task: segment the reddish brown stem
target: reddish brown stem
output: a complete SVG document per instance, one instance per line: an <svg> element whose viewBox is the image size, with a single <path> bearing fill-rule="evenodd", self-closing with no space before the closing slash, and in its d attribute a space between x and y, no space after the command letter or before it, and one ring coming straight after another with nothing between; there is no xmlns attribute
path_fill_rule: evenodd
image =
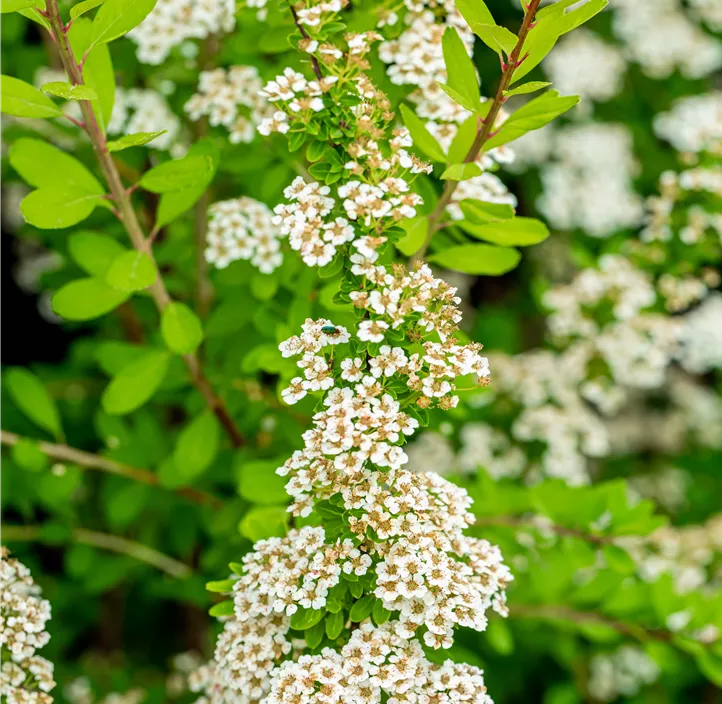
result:
<svg viewBox="0 0 722 704"><path fill-rule="evenodd" d="M517 42L505 65L499 85L487 116L479 121L479 125L476 136L463 162L470 163L475 161L485 143L493 136L492 129L504 102L504 92L509 88L514 72L520 63L519 59L524 43L531 28L540 0L531 0L526 6L525 15L517 37ZM433 237L438 228L436 226L448 206L459 183L458 181L448 180L434 210L429 217L429 223L427 235L421 247L410 259L410 266L424 258Z"/></svg>
<svg viewBox="0 0 722 704"><path fill-rule="evenodd" d="M89 137L113 198L118 207L118 216L125 228L135 249L145 254L155 263L151 244L145 236L132 204L131 199L108 149L106 137L97 120L90 101L78 101L85 120L85 130ZM234 447L239 447L244 443L244 439L227 409L223 400L215 393L203 371L196 354L188 354L182 356L190 375L193 384L203 396L208 406L213 411L229 437ZM50 25L58 39L56 43L64 69L73 85L84 85L81 68L76 62L59 10L57 0L45 0ZM172 302L162 278L159 274L149 290L160 314Z"/></svg>

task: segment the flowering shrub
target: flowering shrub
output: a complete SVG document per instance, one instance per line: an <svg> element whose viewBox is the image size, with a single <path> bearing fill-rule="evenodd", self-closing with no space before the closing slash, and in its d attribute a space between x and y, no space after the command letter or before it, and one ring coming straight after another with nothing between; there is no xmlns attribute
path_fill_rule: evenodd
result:
<svg viewBox="0 0 722 704"><path fill-rule="evenodd" d="M2 78L4 215L17 240L16 284L35 291L44 318L71 333L62 365L53 354L11 360L3 378L5 467L3 539L28 563L54 606L53 643L44 629L51 613L23 564L2 552L2 690L9 702L50 702L53 687L72 703L188 700L269 704L493 702L712 701L722 683L719 486L722 445L720 262L722 258L722 124L719 92L702 90L722 62L719 13L708 3L540 0L415 2L155 0L2 0L7 56Z"/></svg>

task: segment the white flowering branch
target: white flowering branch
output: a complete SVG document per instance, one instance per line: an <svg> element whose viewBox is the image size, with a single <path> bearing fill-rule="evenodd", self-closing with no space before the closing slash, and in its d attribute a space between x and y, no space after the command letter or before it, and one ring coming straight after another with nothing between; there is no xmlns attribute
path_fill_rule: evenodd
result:
<svg viewBox="0 0 722 704"><path fill-rule="evenodd" d="M155 264L151 241L145 235L132 203L129 191L124 185L114 161L107 147L106 137L97 120L90 101L78 100L84 119L83 128L89 137L98 161L107 182L120 219L135 249L146 255ZM183 360L189 372L191 380L214 413L235 447L243 445L244 439L223 400L213 389L196 354L190 353L183 355ZM84 85L82 70L75 57L68 36L69 25L63 24L57 0L46 0L46 15L62 64L71 83L77 86ZM149 290L157 308L160 313L172 302L167 290L159 272Z"/></svg>
<svg viewBox="0 0 722 704"><path fill-rule="evenodd" d="M517 37L517 42L503 67L501 79L487 116L479 119L476 137L462 163L470 163L475 161L484 145L493 135L493 127L501 109L506 100L504 93L508 89L515 71L526 58L521 54L529 31L533 28L535 15L541 0L532 0L526 5L523 21ZM443 191L428 221L428 231L425 239L421 247L410 259L411 264L423 259L436 232L443 228L444 224L441 220L460 182L455 180L447 180Z"/></svg>

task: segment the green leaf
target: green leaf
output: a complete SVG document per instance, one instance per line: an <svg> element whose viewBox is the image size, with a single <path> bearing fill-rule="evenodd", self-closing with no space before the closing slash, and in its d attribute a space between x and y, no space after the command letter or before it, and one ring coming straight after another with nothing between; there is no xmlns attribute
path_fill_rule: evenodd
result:
<svg viewBox="0 0 722 704"><path fill-rule="evenodd" d="M95 47L85 60L83 68L83 82L97 93L98 99L92 102L91 106L103 132L111 118L115 98L116 82L115 76L108 46L100 45ZM92 41L93 23L90 19L80 17L73 22L68 35L75 56L84 56Z"/></svg>
<svg viewBox="0 0 722 704"><path fill-rule="evenodd" d="M531 93L551 85L551 82L537 81L530 81L514 89L504 91L504 96L507 97Z"/></svg>
<svg viewBox="0 0 722 704"><path fill-rule="evenodd" d="M478 164L471 162L469 163L459 163L450 165L443 173L440 178L443 180L463 181L481 175L482 171Z"/></svg>
<svg viewBox="0 0 722 704"><path fill-rule="evenodd" d="M335 640L343 631L345 624L344 612L340 610L335 613L327 613L325 620L325 632L327 637L331 640Z"/></svg>
<svg viewBox="0 0 722 704"><path fill-rule="evenodd" d="M325 632L325 626L323 621L321 619L311 627L304 630L304 638L308 647L313 650L319 646L323 640Z"/></svg>
<svg viewBox="0 0 722 704"><path fill-rule="evenodd" d="M583 5L563 14L560 19L560 34L564 34L574 30L591 19L608 5L608 0L590 0Z"/></svg>
<svg viewBox="0 0 722 704"><path fill-rule="evenodd" d="M42 472L48 467L49 463L48 457L40 450L38 444L30 439L22 438L11 448L11 455L14 462L24 469L31 472Z"/></svg>
<svg viewBox="0 0 722 704"><path fill-rule="evenodd" d="M522 51L527 55L512 77L512 83L521 79L536 67L548 54L552 50L560 36L574 29L590 19L601 11L608 4L608 0L591 0L575 10L560 14L571 3L563 1L542 10L538 13L535 25L530 31Z"/></svg>
<svg viewBox="0 0 722 704"><path fill-rule="evenodd" d="M85 278L68 283L55 293L52 299L52 305L54 312L66 320L83 321L99 317L111 311L127 300L129 296L127 293L118 291L110 287L102 280L95 278Z"/></svg>
<svg viewBox="0 0 722 704"><path fill-rule="evenodd" d="M470 274L497 276L505 273L515 268L520 260L520 255L517 250L509 248L483 244L468 244L449 248L429 257L429 261L438 265L452 270Z"/></svg>
<svg viewBox="0 0 722 704"><path fill-rule="evenodd" d="M36 424L56 437L62 436L60 416L54 401L39 378L25 368L14 367L5 373L5 381L11 398L17 407Z"/></svg>
<svg viewBox="0 0 722 704"><path fill-rule="evenodd" d="M557 26L552 17L545 17L537 22L528 35L522 50L526 57L512 74L511 85L525 76L532 70L538 66L554 47L560 35Z"/></svg>
<svg viewBox="0 0 722 704"><path fill-rule="evenodd" d="M304 631L322 621L325 613L325 609L311 609L300 607L295 613L291 615L290 622L290 627L295 630Z"/></svg>
<svg viewBox="0 0 722 704"><path fill-rule="evenodd" d="M105 281L116 290L126 292L134 292L142 290L152 285L157 279L157 269L152 259L146 253L134 251L127 251L115 259L107 271L105 277Z"/></svg>
<svg viewBox="0 0 722 704"><path fill-rule="evenodd" d="M478 114L484 110L483 106L488 103L482 103L479 101L472 101L465 95L459 92L450 86L439 82L437 85L453 100L460 105L470 111ZM486 109L488 113L488 106Z"/></svg>
<svg viewBox="0 0 722 704"><path fill-rule="evenodd" d="M634 560L624 548L615 545L607 544L602 547L602 552L608 567L612 570L621 574L629 575L634 574L637 568Z"/></svg>
<svg viewBox="0 0 722 704"><path fill-rule="evenodd" d="M526 104L513 113L504 123L495 136L486 142L483 147L485 151L512 141L529 132L542 127L550 122L555 118L575 106L580 100L579 96L559 96L557 91L550 90Z"/></svg>
<svg viewBox="0 0 722 704"><path fill-rule="evenodd" d="M19 14L49 30L50 30L50 25L46 18L39 14L36 10L43 10L44 12L46 6L44 0L35 0L25 9L16 10Z"/></svg>
<svg viewBox="0 0 722 704"><path fill-rule="evenodd" d="M460 202L460 207L466 218L474 224L481 224L514 218L514 209L510 204L491 203L483 201L471 199L465 199Z"/></svg>
<svg viewBox="0 0 722 704"><path fill-rule="evenodd" d="M107 141L107 147L109 152L117 152L135 146L141 146L147 144L158 137L166 133L167 129L153 132L141 132L122 136L119 139Z"/></svg>
<svg viewBox="0 0 722 704"><path fill-rule="evenodd" d="M722 655L718 653L716 654L707 649L701 649L695 658L697 665L704 676L718 687L722 687Z"/></svg>
<svg viewBox="0 0 722 704"><path fill-rule="evenodd" d="M105 0L93 21L93 37L91 46L108 43L125 34L141 23L153 9L158 0Z"/></svg>
<svg viewBox="0 0 722 704"><path fill-rule="evenodd" d="M284 506L275 506L273 507L255 507L248 511L239 524L239 529L242 534L253 542L284 534L288 525L289 515Z"/></svg>
<svg viewBox="0 0 722 704"><path fill-rule="evenodd" d="M88 86L84 85L74 85L67 82L56 81L47 83L41 86L41 91L46 94L62 98L68 100L96 100L98 96L94 90Z"/></svg>
<svg viewBox="0 0 722 704"><path fill-rule="evenodd" d="M127 250L115 240L108 236L86 231L82 231L71 234L68 240L68 251L75 262L88 274L104 279L107 272L113 262Z"/></svg>
<svg viewBox="0 0 722 704"><path fill-rule="evenodd" d="M283 460L245 460L240 463L240 475L238 485L238 492L245 499L254 503L264 505L273 504L277 505L285 502L288 498L285 488L286 478L276 474L276 469L282 464Z"/></svg>
<svg viewBox="0 0 722 704"><path fill-rule="evenodd" d="M24 9L32 7L35 5L35 0L3 0L0 4L0 13L5 14L3 13L17 12Z"/></svg>
<svg viewBox="0 0 722 704"><path fill-rule="evenodd" d="M85 0L70 8L70 16L72 20L74 20L86 13L102 4L105 0Z"/></svg>
<svg viewBox="0 0 722 704"><path fill-rule="evenodd" d="M550 234L548 228L540 221L532 218L520 217L482 224L476 224L463 221L457 224L468 233L476 237L498 245L510 247L535 245L545 240Z"/></svg>
<svg viewBox="0 0 722 704"><path fill-rule="evenodd" d="M377 599L374 595L370 594L364 596L354 603L350 611L349 617L351 621L357 623L363 621L371 615L375 603Z"/></svg>
<svg viewBox="0 0 722 704"><path fill-rule="evenodd" d="M198 416L184 428L179 437L173 453L173 460L178 477L183 483L191 482L209 468L217 454L220 436L220 427L214 413L210 410L206 410Z"/></svg>
<svg viewBox="0 0 722 704"><path fill-rule="evenodd" d="M215 593L230 593L232 590L236 580L232 579L228 579L224 580L212 581L206 583L205 586L206 590Z"/></svg>
<svg viewBox="0 0 722 704"><path fill-rule="evenodd" d="M0 78L0 109L2 113L18 117L31 118L45 118L63 116L62 112L56 104L32 85L16 78L2 74Z"/></svg>
<svg viewBox="0 0 722 704"><path fill-rule="evenodd" d="M382 625L388 621L392 615L391 611L386 609L383 605L383 601L376 599L372 611L372 617L374 621L378 626Z"/></svg>
<svg viewBox="0 0 722 704"><path fill-rule="evenodd" d="M41 187L27 195L20 204L20 210L26 222L41 229L59 229L69 227L83 221L90 215L101 200L98 194L89 192L74 184L60 183Z"/></svg>
<svg viewBox="0 0 722 704"><path fill-rule="evenodd" d="M58 174L62 174L63 184L77 186L90 193L102 194L104 190L100 182L78 159L56 147L44 141L38 139L23 137L13 142L9 151L9 161L13 168L28 184L37 188L56 185L58 180Z"/></svg>
<svg viewBox="0 0 722 704"><path fill-rule="evenodd" d="M455 5L469 25L475 24L496 25L495 21L491 13L483 0L456 0Z"/></svg>
<svg viewBox="0 0 722 704"><path fill-rule="evenodd" d="M160 201L156 218L156 227L163 227L188 210L199 200L213 179L220 160L220 153L218 148L211 139L207 138L194 143L189 150L187 156L206 156L211 159L212 165L211 171L197 184L181 190L163 194Z"/></svg>
<svg viewBox="0 0 722 704"><path fill-rule="evenodd" d="M149 350L146 354L124 366L105 389L101 399L102 406L106 413L113 415L125 415L135 410L150 400L161 384L165 376L169 358L165 351Z"/></svg>
<svg viewBox="0 0 722 704"><path fill-rule="evenodd" d="M517 36L505 28L497 25L480 24L474 23L471 27L472 31L491 49L498 54L504 53L508 56L513 50L517 42Z"/></svg>
<svg viewBox="0 0 722 704"><path fill-rule="evenodd" d="M447 156L449 164L462 163L467 156L478 133L482 126L479 114L472 114L459 126L449 148ZM490 105L490 102L485 104Z"/></svg>
<svg viewBox="0 0 722 704"><path fill-rule="evenodd" d="M206 156L187 156L181 159L165 162L146 172L140 180L140 184L144 189L156 193L163 193L181 190L197 184L204 181L213 168L212 160Z"/></svg>
<svg viewBox="0 0 722 704"><path fill-rule="evenodd" d="M536 14L535 21L540 20L549 15L558 15L563 13L566 8L580 1L578 0L557 0L556 2L538 10Z"/></svg>
<svg viewBox="0 0 722 704"><path fill-rule="evenodd" d="M221 617L232 616L234 613L234 604L233 600L227 599L212 606L209 610L209 615L216 617Z"/></svg>
<svg viewBox="0 0 722 704"><path fill-rule="evenodd" d="M427 129L422 120L418 118L414 112L406 106L401 103L400 108L401 114L405 125L408 129L414 143L425 155L434 160L444 162L446 161L446 157L440 145Z"/></svg>
<svg viewBox="0 0 722 704"><path fill-rule="evenodd" d="M447 72L449 88L464 98L467 105L478 106L480 102L479 87L475 68L457 31L454 27L447 27L442 39L443 54Z"/></svg>
<svg viewBox="0 0 722 704"><path fill-rule="evenodd" d="M182 303L172 301L163 311L161 321L161 332L166 345L171 351L181 355L190 354L194 352L203 340L203 328L200 319L189 307Z"/></svg>
<svg viewBox="0 0 722 704"><path fill-rule="evenodd" d="M496 618L490 620L487 628L485 632L485 637L493 649L501 655L510 655L514 649L514 643L512 634L510 628L504 619Z"/></svg>
<svg viewBox="0 0 722 704"><path fill-rule="evenodd" d="M401 223L401 227L406 231L406 235L401 239L395 243L396 248L403 254L407 256L411 256L420 249L426 239L428 231L428 216L418 216L408 219L404 219Z"/></svg>

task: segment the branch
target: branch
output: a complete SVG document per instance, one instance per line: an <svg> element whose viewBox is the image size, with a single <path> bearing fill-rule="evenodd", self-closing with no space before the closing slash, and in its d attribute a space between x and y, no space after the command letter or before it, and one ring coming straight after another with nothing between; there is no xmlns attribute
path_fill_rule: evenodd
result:
<svg viewBox="0 0 722 704"><path fill-rule="evenodd" d="M119 212L119 217L125 228L135 249L145 254L155 263L151 244L146 238L137 217L129 195L107 146L105 135L99 125L90 101L78 101L84 117L85 129L92 143L94 150ZM215 414L229 436L234 447L239 447L244 444L244 439L227 409L224 402L213 390L201 367L198 357L194 354L186 354L183 358L193 383L203 396L207 404ZM81 69L77 64L68 39L68 34L61 18L57 0L46 0L48 19L57 38L56 42L62 63L72 85L84 85ZM172 302L162 278L159 274L149 290L160 314Z"/></svg>
<svg viewBox="0 0 722 704"><path fill-rule="evenodd" d="M309 35L300 23L295 9L289 0L289 5L293 18L295 24L304 39L310 39ZM320 82L322 79L322 74L319 63L315 55L311 54L311 61L314 73Z"/></svg>
<svg viewBox="0 0 722 704"><path fill-rule="evenodd" d="M191 576L192 570L185 564L154 549L127 539L82 528L78 528L71 531L71 538L74 542L129 556L154 567L178 579L184 579ZM42 526L25 526L3 525L1 529L4 542L22 541L49 542L43 535Z"/></svg>
<svg viewBox="0 0 722 704"><path fill-rule="evenodd" d="M589 533L581 530L567 527L549 522L539 516L475 516L474 527L498 527L521 528L533 528L540 532L549 531L563 537L574 537L598 545L615 544L615 537Z"/></svg>
<svg viewBox="0 0 722 704"><path fill-rule="evenodd" d="M210 310L214 292L209 276L209 265L205 257L208 222L208 211L211 201L211 188L210 184L194 207L194 236L196 267L195 296L198 314L201 319L206 318ZM219 41L215 35L209 35L202 43L201 48L200 67L201 71L208 71L216 67L216 56L219 50ZM208 132L208 122L207 117L203 116L194 124L196 141L206 136Z"/></svg>
<svg viewBox="0 0 722 704"><path fill-rule="evenodd" d="M517 39L517 43L509 56L509 60L504 66L500 82L488 114L484 119L480 118L476 136L463 162L470 163L475 161L485 143L491 138L494 124L505 100L504 93L508 88L514 72L524 58L520 59L523 46L529 32L533 25L534 16L541 0L530 0L525 10L525 15ZM425 240L421 247L411 258L409 264L412 265L424 258L434 234L440 229L437 225L444 214L447 206L460 182L448 180L434 210L429 217L428 230Z"/></svg>
<svg viewBox="0 0 722 704"><path fill-rule="evenodd" d="M86 469L93 469L120 476L153 486L161 486L158 476L149 470L137 468L124 464L108 458L64 445L41 441L35 441L5 430L0 430L0 444L9 446L13 446L24 440L34 442L40 451L52 459L69 462ZM187 487L174 490L177 494L198 504L219 508L222 504L221 500L212 495L196 489Z"/></svg>
<svg viewBox="0 0 722 704"><path fill-rule="evenodd" d="M668 642L673 639L673 634L669 631L662 629L654 629L635 624L625 623L594 612L579 612L562 605L541 605L517 604L510 608L509 618L546 619L572 622L578 624L596 625L610 627L621 635L632 637L642 642L649 640Z"/></svg>

